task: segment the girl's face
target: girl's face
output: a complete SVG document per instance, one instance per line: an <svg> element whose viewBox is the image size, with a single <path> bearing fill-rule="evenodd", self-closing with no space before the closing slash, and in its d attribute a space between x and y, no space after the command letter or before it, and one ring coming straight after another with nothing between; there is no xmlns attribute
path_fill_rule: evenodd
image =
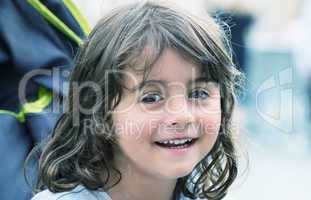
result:
<svg viewBox="0 0 311 200"><path fill-rule="evenodd" d="M153 178L170 179L176 179L190 173L193 169L207 154L211 149L216 140L219 131L221 119L221 108L219 87L217 83L207 81L202 79L203 75L199 66L187 61L170 49L166 49L152 68L150 73L143 83L143 74L138 74L133 71L127 71L127 86L136 90L132 91L126 90L119 105L116 108L113 114L113 119L116 130L120 152L116 157L116 167L129 169L134 173L139 173Z"/></svg>

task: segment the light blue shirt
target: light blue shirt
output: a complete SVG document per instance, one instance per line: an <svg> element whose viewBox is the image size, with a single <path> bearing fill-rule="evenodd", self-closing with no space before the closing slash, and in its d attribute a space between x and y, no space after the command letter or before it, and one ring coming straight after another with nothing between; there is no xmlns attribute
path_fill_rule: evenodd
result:
<svg viewBox="0 0 311 200"><path fill-rule="evenodd" d="M112 200L112 198L106 193L102 191L94 191L88 190L84 187L80 185L70 191L58 193L52 193L51 191L47 190L42 191L36 194L31 200ZM180 200L190 200L190 199L182 195Z"/></svg>
<svg viewBox="0 0 311 200"><path fill-rule="evenodd" d="M57 193L53 193L47 189L40 192L35 195L31 200L112 200L110 196L106 193L101 191L92 191L87 189L80 185L70 191L63 192Z"/></svg>

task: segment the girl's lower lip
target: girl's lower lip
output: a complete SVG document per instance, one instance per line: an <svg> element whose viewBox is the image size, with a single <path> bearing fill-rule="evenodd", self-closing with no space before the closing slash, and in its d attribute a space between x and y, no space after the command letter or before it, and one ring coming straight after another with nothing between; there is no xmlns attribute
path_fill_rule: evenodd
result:
<svg viewBox="0 0 311 200"><path fill-rule="evenodd" d="M196 139L192 144L181 148L170 148L162 147L158 145L155 144L157 147L170 153L176 156L181 156L185 154L193 148L194 144L195 146L198 141Z"/></svg>

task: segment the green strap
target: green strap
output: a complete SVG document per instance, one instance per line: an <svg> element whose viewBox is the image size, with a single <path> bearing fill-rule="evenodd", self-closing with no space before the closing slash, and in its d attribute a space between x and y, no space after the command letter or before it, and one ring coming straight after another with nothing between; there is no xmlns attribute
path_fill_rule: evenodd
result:
<svg viewBox="0 0 311 200"><path fill-rule="evenodd" d="M42 112L44 108L48 106L52 100L52 92L47 90L46 88L40 87L39 89L38 98L36 101L27 103L23 105L22 110L25 114L32 113L37 113Z"/></svg>
<svg viewBox="0 0 311 200"><path fill-rule="evenodd" d="M10 115L16 118L18 121L22 122L26 121L25 120L24 112L23 114L22 112L16 113L12 111L6 110L1 110L0 108L0 114L5 114Z"/></svg>
<svg viewBox="0 0 311 200"><path fill-rule="evenodd" d="M76 20L80 26L83 31L85 35L89 35L89 34L91 31L91 29L85 17L81 14L79 10L74 3L70 0L64 0L64 4L66 5L68 9Z"/></svg>
<svg viewBox="0 0 311 200"><path fill-rule="evenodd" d="M50 104L52 100L52 92L44 87L39 87L38 98L36 101L24 104L20 112L16 113L12 111L6 110L0 110L0 114L6 114L10 115L14 117L21 122L25 122L25 118L26 114L33 113L37 113L42 112L44 108ZM34 8L49 22L53 25L59 30L79 45L82 43L82 39L78 36L65 24L56 16L44 5L38 0L27 0L30 5ZM77 8L71 0L64 0L65 5L79 24L85 35L89 34L91 30L85 18L81 14Z"/></svg>
<svg viewBox="0 0 311 200"><path fill-rule="evenodd" d="M75 42L79 45L82 44L82 39L77 35L65 24L55 15L43 4L39 1L41 0L27 0L27 2L41 14L44 18L58 29Z"/></svg>
<svg viewBox="0 0 311 200"><path fill-rule="evenodd" d="M52 100L52 96L53 96L51 91L43 87L40 87L39 90L38 95L38 99L35 101L24 104L20 112L16 113L12 111L4 110L0 110L0 114L7 114L17 118L17 120L21 122L25 122L25 115L31 113L37 113L42 112L44 108L48 106L51 102Z"/></svg>

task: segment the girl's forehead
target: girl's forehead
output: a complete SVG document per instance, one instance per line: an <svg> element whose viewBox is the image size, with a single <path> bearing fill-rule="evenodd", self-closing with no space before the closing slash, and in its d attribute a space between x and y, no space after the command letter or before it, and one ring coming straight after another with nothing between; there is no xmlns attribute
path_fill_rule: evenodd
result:
<svg viewBox="0 0 311 200"><path fill-rule="evenodd" d="M159 58L155 62L152 66L143 66L132 68L128 68L126 72L127 80L127 85L133 86L141 83L147 80L152 80L164 82L169 83L185 83L198 78L201 75L202 67L199 65L192 62L188 61L180 55L175 51L171 49L165 49Z"/></svg>

